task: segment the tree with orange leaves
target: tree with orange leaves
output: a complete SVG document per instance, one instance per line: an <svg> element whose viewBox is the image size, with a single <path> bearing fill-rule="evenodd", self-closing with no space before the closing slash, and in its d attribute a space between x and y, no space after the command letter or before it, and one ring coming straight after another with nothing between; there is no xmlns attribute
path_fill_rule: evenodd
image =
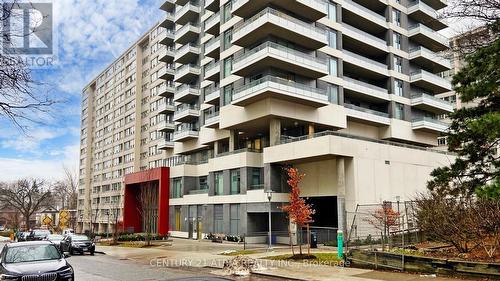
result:
<svg viewBox="0 0 500 281"><path fill-rule="evenodd" d="M300 173L297 168L290 167L285 169L288 175L287 184L291 187L291 191L289 194L289 204L282 207L282 210L287 213L287 215L291 222L296 224L298 229L300 229L313 221L312 216L315 212L311 205L306 203L304 199L300 197L300 190L299 185L300 181L304 178L305 174ZM301 241L298 241L299 247L300 255L302 255ZM292 254L294 254L293 245L291 241ZM289 229L290 238L291 237L290 228Z"/></svg>

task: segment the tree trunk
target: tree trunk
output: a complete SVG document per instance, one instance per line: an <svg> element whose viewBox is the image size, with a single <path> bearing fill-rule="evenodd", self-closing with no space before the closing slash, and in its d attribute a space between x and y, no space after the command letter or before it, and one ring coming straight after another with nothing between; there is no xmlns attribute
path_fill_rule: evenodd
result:
<svg viewBox="0 0 500 281"><path fill-rule="evenodd" d="M289 237L290 245L292 253L292 257L294 254L294 249L293 245L292 236L290 225L290 222L288 225L288 229Z"/></svg>
<svg viewBox="0 0 500 281"><path fill-rule="evenodd" d="M307 224L307 237L308 245L307 252L308 250L308 255L310 255L310 250L311 246L310 248L311 243L310 238L310 231L309 224Z"/></svg>
<svg viewBox="0 0 500 281"><path fill-rule="evenodd" d="M24 214L25 224L26 230L30 230L30 227L29 222L30 224L29 220L30 221L29 217L31 216Z"/></svg>
<svg viewBox="0 0 500 281"><path fill-rule="evenodd" d="M300 238L298 242L299 246L299 254L302 255L302 238L303 240L302 233L302 226L299 227L300 231Z"/></svg>

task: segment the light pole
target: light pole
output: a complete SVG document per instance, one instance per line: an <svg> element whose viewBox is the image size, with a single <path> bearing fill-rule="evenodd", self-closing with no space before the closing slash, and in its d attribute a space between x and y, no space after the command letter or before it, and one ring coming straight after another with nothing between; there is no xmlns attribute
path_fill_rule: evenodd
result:
<svg viewBox="0 0 500 281"><path fill-rule="evenodd" d="M268 219L269 226L268 231L269 229L268 236L268 251L271 251L272 249L272 243L271 236L272 238L271 231L272 233L271 224L271 203L272 195L273 191L269 189L266 193L267 193L267 197L269 202Z"/></svg>
<svg viewBox="0 0 500 281"><path fill-rule="evenodd" d="M106 211L107 218L108 222L107 220L106 236L107 240L109 238L109 234L110 220L110 213L109 209L107 210Z"/></svg>

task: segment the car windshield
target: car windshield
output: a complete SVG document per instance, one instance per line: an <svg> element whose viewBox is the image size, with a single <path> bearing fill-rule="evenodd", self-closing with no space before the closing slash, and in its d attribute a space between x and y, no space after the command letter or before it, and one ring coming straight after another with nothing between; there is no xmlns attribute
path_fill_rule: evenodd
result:
<svg viewBox="0 0 500 281"><path fill-rule="evenodd" d="M72 235L72 240L75 241L86 241L90 240L87 236L83 235L74 235L73 237Z"/></svg>
<svg viewBox="0 0 500 281"><path fill-rule="evenodd" d="M28 245L24 246L17 246L8 248L5 257L5 263L17 263L39 261L60 259L61 257L60 253L54 245Z"/></svg>
<svg viewBox="0 0 500 281"><path fill-rule="evenodd" d="M48 240L62 240L63 238L63 236L61 235L55 234L51 234L53 235L49 235L48 238L47 236Z"/></svg>
<svg viewBox="0 0 500 281"><path fill-rule="evenodd" d="M46 230L42 230L40 231L34 231L34 236L46 236L50 234L50 232Z"/></svg>

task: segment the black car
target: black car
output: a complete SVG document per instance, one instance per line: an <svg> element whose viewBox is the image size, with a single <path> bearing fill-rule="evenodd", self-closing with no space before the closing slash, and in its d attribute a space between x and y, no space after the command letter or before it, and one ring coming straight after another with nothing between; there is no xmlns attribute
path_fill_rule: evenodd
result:
<svg viewBox="0 0 500 281"><path fill-rule="evenodd" d="M51 234L49 230L39 229L38 229L31 231L31 233L26 237L26 241L34 241L45 240L47 236Z"/></svg>
<svg viewBox="0 0 500 281"><path fill-rule="evenodd" d="M70 256L76 253L85 254L83 253L88 252L92 255L94 255L95 249L95 244L87 236L83 235L66 235L60 243L61 252L69 252Z"/></svg>
<svg viewBox="0 0 500 281"><path fill-rule="evenodd" d="M64 237L63 235L57 234L51 234L47 236L46 239L47 240L51 242L56 245L56 247L60 249L60 243Z"/></svg>
<svg viewBox="0 0 500 281"><path fill-rule="evenodd" d="M70 281L74 280L74 272L72 266L66 261L64 257L54 244L48 241L31 241L29 242L19 242L6 244L3 248L0 254L0 280L53 280Z"/></svg>

